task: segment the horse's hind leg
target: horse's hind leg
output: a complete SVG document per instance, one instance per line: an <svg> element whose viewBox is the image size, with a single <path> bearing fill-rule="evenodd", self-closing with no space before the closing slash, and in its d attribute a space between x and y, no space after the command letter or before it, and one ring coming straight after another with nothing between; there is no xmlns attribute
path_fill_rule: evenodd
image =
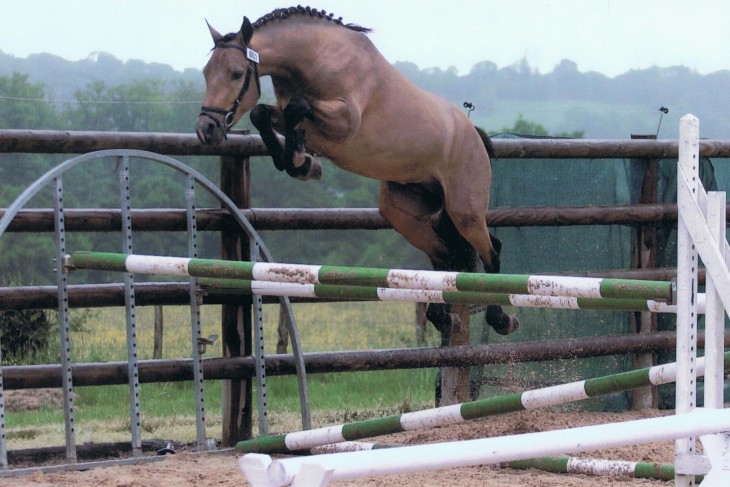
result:
<svg viewBox="0 0 730 487"><path fill-rule="evenodd" d="M449 255L449 261L445 268L461 272L473 272L477 270L477 254L474 248L458 231L448 214L443 211L436 229L437 233L448 242L448 246L451 251ZM487 305L485 320L498 334L505 335L512 333L520 326L516 317L507 315L500 305ZM500 265L499 254L501 247L501 242L494 236L488 234L492 247L492 252L489 267L483 262L485 273L498 273Z"/></svg>
<svg viewBox="0 0 730 487"><path fill-rule="evenodd" d="M452 270L449 249L447 243L439 237L432 223L432 215L438 213L442 206L442 194L439 187L430 189L423 186L398 184L390 182L382 182L379 200L379 208L382 215L391 225L398 232L415 247L422 251L429 257L434 269L439 270ZM431 303L427 309L427 318L441 334L443 345L448 345L451 329L455 326L460 326L459 317L450 312L450 305L446 304Z"/></svg>
<svg viewBox="0 0 730 487"><path fill-rule="evenodd" d="M499 305L488 305L486 311L486 321L498 334L507 335L515 331L519 326L519 322L516 317L507 315ZM490 234L490 238L492 242L493 249L495 250L496 259L492 259L492 269L485 268L485 272L492 273L499 273L499 255L501 248L501 243L497 238Z"/></svg>
<svg viewBox="0 0 730 487"><path fill-rule="evenodd" d="M518 319L505 313L500 305L488 305L486 311L486 321L498 334L507 335L517 330L519 323ZM486 232L486 237L490 242L490 248L489 259L484 258L480 255L486 273L498 273L500 269L499 252L501 248L501 242Z"/></svg>
<svg viewBox="0 0 730 487"><path fill-rule="evenodd" d="M489 183L491 179L491 171L487 162L486 168L482 165L477 166L471 171L464 171L461 178L458 170L454 170L449 174L451 178L445 189L445 207L459 234L475 248L484 265L484 271L488 273L498 273L500 269L499 254L501 243L489 234L486 224L486 216L489 200ZM506 335L518 329L519 323L516 317L507 315L499 305L491 305L487 307L486 318L487 323L499 334ZM484 177L479 177L480 168Z"/></svg>
<svg viewBox="0 0 730 487"><path fill-rule="evenodd" d="M436 266L440 269L461 272L476 272L478 263L478 257L474 247L459 233L450 216L446 211L442 210L432 217L432 227L437 236L444 244L448 250L447 258L443 263Z"/></svg>
<svg viewBox="0 0 730 487"><path fill-rule="evenodd" d="M437 235L432 226L431 216L439 212L443 204L440 190L435 191L420 185L401 184L390 182L382 182L381 184L378 204L380 213L391 225L400 234L412 245L425 253L436 266L440 262L446 263L448 256L448 249L443 241Z"/></svg>

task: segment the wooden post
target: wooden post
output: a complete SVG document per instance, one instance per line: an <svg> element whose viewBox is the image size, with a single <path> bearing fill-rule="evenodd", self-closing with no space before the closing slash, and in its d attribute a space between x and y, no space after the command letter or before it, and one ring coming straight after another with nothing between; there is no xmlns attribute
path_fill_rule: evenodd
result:
<svg viewBox="0 0 730 487"><path fill-rule="evenodd" d="M286 354L288 349L289 335L287 324L289 320L287 315L283 306L280 306L279 309L278 334L278 338L276 352L278 354Z"/></svg>
<svg viewBox="0 0 730 487"><path fill-rule="evenodd" d="M643 269L656 268L657 262L657 229L655 224L643 224L638 226L637 230L633 263L636 268ZM646 159L639 162L643 164L643 176L639 204L657 204L657 181L658 159ZM658 407L658 394L656 386L646 386L632 391L631 398L631 408L635 410ZM652 333L657 331L657 319L656 314L648 312L636 312L633 319L634 331L638 333ZM653 352L646 352L633 355L633 369L652 367L655 361ZM631 139L642 139L655 140L657 135L632 135Z"/></svg>
<svg viewBox="0 0 730 487"><path fill-rule="evenodd" d="M251 379L223 380L222 395L222 442L224 447L233 447L238 441L252 438L253 420L253 384ZM222 347L223 357L230 358L248 356L252 355L252 302L249 298L244 305L223 305L221 315ZM221 179L220 186L223 192L240 208L250 208L250 163L247 157L225 156L221 158ZM239 231L222 231L221 236L221 255L224 260L248 260L250 252L248 239Z"/></svg>
<svg viewBox="0 0 730 487"><path fill-rule="evenodd" d="M441 388L441 406L463 403L469 400L469 393L470 367L445 367L442 369ZM470 329L470 311L468 305L451 305L451 312L459 317L461 322L460 326L453 326L451 332L449 346L469 345Z"/></svg>
<svg viewBox="0 0 730 487"><path fill-rule="evenodd" d="M419 346L423 346L425 343L425 329L427 325L427 315L428 303L416 303L415 308L415 321L416 337L416 341Z"/></svg>
<svg viewBox="0 0 730 487"><path fill-rule="evenodd" d="M163 322L164 318L163 313L163 309L162 305L155 305L154 337L153 356L154 359L158 360L162 358L163 346Z"/></svg>

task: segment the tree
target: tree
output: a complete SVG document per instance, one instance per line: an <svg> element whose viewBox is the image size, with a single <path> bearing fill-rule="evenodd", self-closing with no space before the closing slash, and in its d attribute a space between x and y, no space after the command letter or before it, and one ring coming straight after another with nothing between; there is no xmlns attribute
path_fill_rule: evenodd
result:
<svg viewBox="0 0 730 487"><path fill-rule="evenodd" d="M54 127L57 123L57 118L55 112L46 98L44 85L39 83L35 84L28 81L28 74L14 73L10 76L0 76L0 129L17 129L21 128L28 129L40 129Z"/></svg>
<svg viewBox="0 0 730 487"><path fill-rule="evenodd" d="M512 127L506 127L501 130L502 133L511 133L523 135L544 136L548 136L548 131L540 124L526 120L521 113L519 114L517 119L514 123Z"/></svg>
<svg viewBox="0 0 730 487"><path fill-rule="evenodd" d="M204 91L199 83L188 81L179 80L172 83L172 87L168 91L165 98L170 104L167 113L169 120L166 121L164 130L174 132L188 132L192 131L194 122L200 111L200 106L204 97Z"/></svg>
<svg viewBox="0 0 730 487"><path fill-rule="evenodd" d="M517 119L512 127L503 128L500 133L509 133L530 136L546 137L550 136L548 131L543 125L525 119L522 114L519 114ZM584 138L584 131L580 130L576 130L572 132L562 132L552 135L556 137L575 138Z"/></svg>
<svg viewBox="0 0 730 487"><path fill-rule="evenodd" d="M0 345L4 363L30 363L34 355L43 353L48 349L50 330L50 324L45 310L6 310L0 312L0 321L3 325L0 331Z"/></svg>
<svg viewBox="0 0 730 487"><path fill-rule="evenodd" d="M87 85L85 89L77 91L75 95L77 103L66 108L66 118L76 130L150 131L161 130L164 122L170 120L166 113L170 109L170 105L165 103L166 99L163 81L154 79L145 79L128 84L124 84L108 87L103 81L95 81Z"/></svg>

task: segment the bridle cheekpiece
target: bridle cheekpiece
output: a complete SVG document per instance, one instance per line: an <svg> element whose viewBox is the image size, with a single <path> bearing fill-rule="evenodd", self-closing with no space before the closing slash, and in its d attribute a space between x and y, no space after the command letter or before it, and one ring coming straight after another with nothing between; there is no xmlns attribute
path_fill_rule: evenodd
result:
<svg viewBox="0 0 730 487"><path fill-rule="evenodd" d="M201 106L201 111L200 116L206 116L214 121L216 125L222 129L225 136L233 124L233 119L238 108L250 86L251 77L254 76L259 95L261 93L260 82L258 73L259 55L256 51L235 43L220 43L215 46L215 49L220 48L232 48L241 51L246 57L248 61L248 65L245 78L241 89L238 96L229 110L222 109L217 107ZM223 115L223 123L217 118L210 114L213 113Z"/></svg>

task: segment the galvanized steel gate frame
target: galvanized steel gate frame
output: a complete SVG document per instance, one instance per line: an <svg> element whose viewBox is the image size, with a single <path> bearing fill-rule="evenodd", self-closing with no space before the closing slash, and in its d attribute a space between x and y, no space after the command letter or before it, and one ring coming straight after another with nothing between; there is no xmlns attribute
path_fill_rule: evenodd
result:
<svg viewBox="0 0 730 487"><path fill-rule="evenodd" d="M72 371L73 367L68 312L68 298L67 269L63 262L67 253L64 220L64 197L63 174L79 165L101 159L111 159L117 168L119 180L119 196L122 220L122 246L125 253L133 253L132 239L130 181L130 159L139 159L161 164L187 176L185 192L189 257L197 257L197 238L195 192L196 186L200 186L216 199L232 216L251 242L251 261L274 261L263 241L239 208L213 183L200 173L174 158L147 151L120 149L93 152L70 159L54 167L28 187L8 208L0 222L0 238L15 216L33 197L50 184L54 186L55 267L58 289L58 317L60 332L63 395L67 468L78 468L76 448L76 428ZM124 288L125 292L131 435L133 458L142 461L141 417L139 404L140 392L138 364L134 278L132 274L125 274ZM203 451L212 448L206 437L205 426L204 385L201 344L207 340L201 336L200 319L201 292L196 278L190 278L190 297L193 375L196 409L196 448ZM256 369L259 434L267 434L268 427L261 296L254 296L254 358ZM305 369L299 334L289 298L281 297L280 302L285 314L296 365L303 429L312 428ZM8 457L2 368L0 365L0 477L27 473L28 469L8 469ZM129 463L129 459L94 463L99 464ZM65 466L52 466L53 471ZM31 470L44 470L43 466Z"/></svg>

